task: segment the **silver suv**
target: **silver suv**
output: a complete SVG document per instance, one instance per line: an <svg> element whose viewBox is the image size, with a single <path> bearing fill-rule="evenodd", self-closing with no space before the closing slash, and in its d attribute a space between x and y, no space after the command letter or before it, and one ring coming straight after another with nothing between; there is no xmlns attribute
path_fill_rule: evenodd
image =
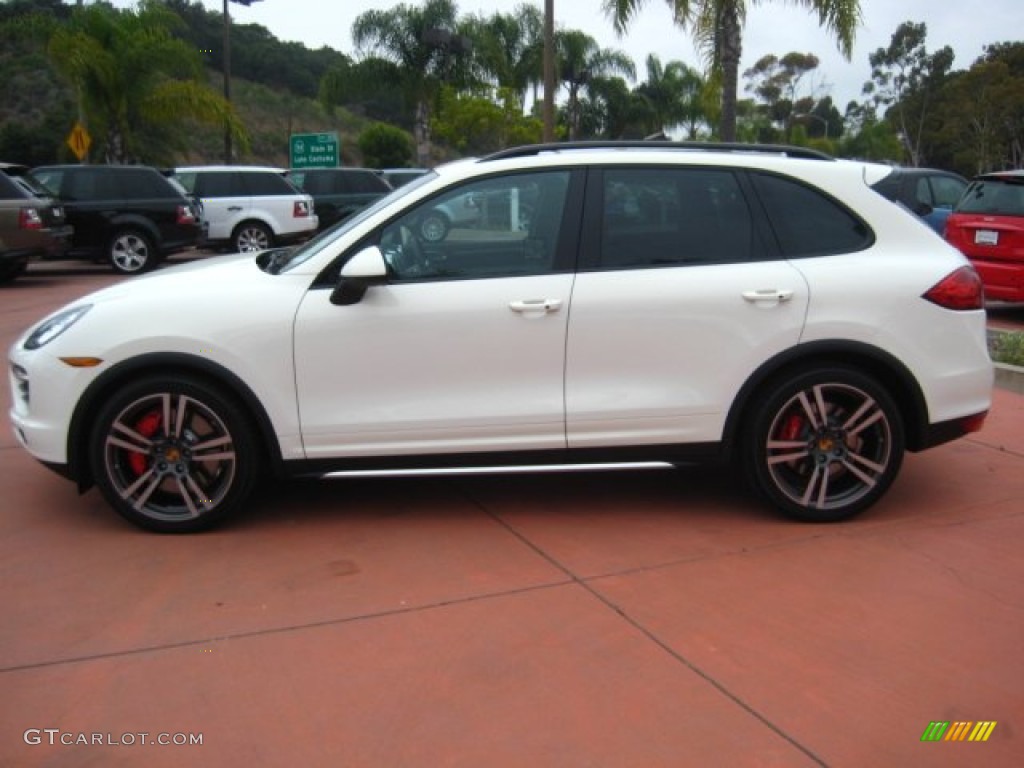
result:
<svg viewBox="0 0 1024 768"><path fill-rule="evenodd" d="M172 176L192 195L202 201L207 243L240 252L266 250L274 245L304 239L316 231L318 224L312 198L300 191L285 178L283 169L252 166L200 166L175 168Z"/></svg>

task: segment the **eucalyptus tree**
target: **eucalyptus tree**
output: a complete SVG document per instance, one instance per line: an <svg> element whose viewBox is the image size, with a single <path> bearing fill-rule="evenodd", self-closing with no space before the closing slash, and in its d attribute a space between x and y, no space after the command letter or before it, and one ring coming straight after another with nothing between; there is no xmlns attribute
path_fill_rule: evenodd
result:
<svg viewBox="0 0 1024 768"><path fill-rule="evenodd" d="M867 95L876 109L886 109L885 114L903 140L911 165L918 166L924 162L926 154L924 133L933 110L933 102L949 74L954 58L953 50L948 45L929 55L926 48L927 24L907 21L901 24L893 34L888 47L878 49L868 57L872 68L872 80L864 84L863 94Z"/></svg>
<svg viewBox="0 0 1024 768"><path fill-rule="evenodd" d="M618 50L601 48L594 38L578 30L562 30L556 33L556 49L559 79L567 88L568 98L566 107L570 140L578 137L580 126L580 94L592 80L621 74L634 81L636 75L635 64L627 54Z"/></svg>
<svg viewBox="0 0 1024 768"><path fill-rule="evenodd" d="M739 64L742 52L742 32L748 6L768 0L666 0L671 9L677 25L690 31L707 62L709 73L722 78L720 138L725 141L734 141L736 136L736 113ZM854 33L861 19L860 0L789 0L793 4L802 5L818 16L819 20L836 38L842 53L848 58L852 52ZM605 11L610 16L617 31L622 34L648 0L600 0Z"/></svg>
<svg viewBox="0 0 1024 768"><path fill-rule="evenodd" d="M247 135L231 105L207 85L199 51L175 35L182 21L162 4L153 0L143 0L135 10L118 11L105 4L94 4L74 9L67 24L56 28L48 43L48 55L56 70L69 82L77 97L81 117L101 145L106 163L119 163L142 159L152 162L168 162L168 145L180 138L188 118L217 125L225 125L243 147L248 145Z"/></svg>
<svg viewBox="0 0 1024 768"><path fill-rule="evenodd" d="M444 82L464 80L471 62L459 23L456 4L450 0L427 0L421 5L399 4L387 10L370 10L359 15L354 22L351 33L358 52L377 56L398 65L403 89L414 110L413 131L416 144L417 161L421 165L429 165L431 152L430 126L432 107Z"/></svg>

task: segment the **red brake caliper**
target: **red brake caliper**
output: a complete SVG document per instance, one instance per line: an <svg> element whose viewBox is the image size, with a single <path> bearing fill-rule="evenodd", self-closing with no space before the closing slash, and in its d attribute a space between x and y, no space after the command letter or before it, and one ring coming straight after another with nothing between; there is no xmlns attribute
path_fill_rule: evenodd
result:
<svg viewBox="0 0 1024 768"><path fill-rule="evenodd" d="M134 427L137 432L143 436L148 438L156 434L161 425L162 418L159 411L154 410L144 415L136 422ZM139 452L130 452L128 456L128 462L131 469L136 476L140 476L146 471L147 465L147 456Z"/></svg>
<svg viewBox="0 0 1024 768"><path fill-rule="evenodd" d="M791 441L796 439L802 430L804 423L804 419L799 415L794 413L787 418L780 431L779 440Z"/></svg>

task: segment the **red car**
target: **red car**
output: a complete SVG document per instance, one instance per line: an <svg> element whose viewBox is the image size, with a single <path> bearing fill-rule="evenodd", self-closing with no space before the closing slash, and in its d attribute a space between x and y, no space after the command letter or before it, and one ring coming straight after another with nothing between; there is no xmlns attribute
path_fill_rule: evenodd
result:
<svg viewBox="0 0 1024 768"><path fill-rule="evenodd" d="M945 238L971 260L982 279L987 298L1015 302L1024 302L1024 170L984 173L973 180L946 223Z"/></svg>

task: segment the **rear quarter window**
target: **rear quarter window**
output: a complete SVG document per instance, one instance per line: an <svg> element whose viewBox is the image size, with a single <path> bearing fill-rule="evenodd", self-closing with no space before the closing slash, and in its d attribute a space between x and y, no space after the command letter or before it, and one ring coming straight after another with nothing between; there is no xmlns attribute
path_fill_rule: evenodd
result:
<svg viewBox="0 0 1024 768"><path fill-rule="evenodd" d="M770 225L776 236L783 255L788 258L821 256L854 252L868 248L873 243L873 234L868 226L850 210L821 191L796 180L764 173L753 173L751 177L768 217Z"/></svg>

